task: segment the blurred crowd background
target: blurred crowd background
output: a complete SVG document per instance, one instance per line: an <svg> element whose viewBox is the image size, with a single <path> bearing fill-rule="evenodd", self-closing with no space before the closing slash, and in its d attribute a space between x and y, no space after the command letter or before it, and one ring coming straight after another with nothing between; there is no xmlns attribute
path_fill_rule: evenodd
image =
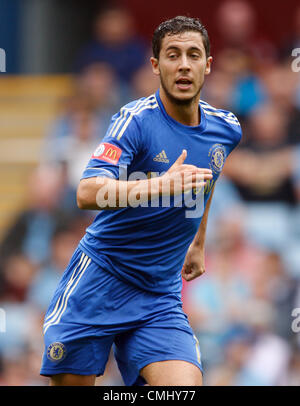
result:
<svg viewBox="0 0 300 406"><path fill-rule="evenodd" d="M213 12L208 19L199 2L193 2L190 15L200 17L206 25L211 38L214 61L211 75L207 79L200 97L215 107L231 110L238 116L243 128L243 138L239 148L231 155L217 184L209 218L206 248L206 272L202 277L183 285L183 305L200 343L205 385L300 385L300 334L296 318L300 310L300 74L291 68L296 64L291 50L300 47L300 6L286 0L283 14L278 15L277 21L267 19L277 6L265 0L259 3L241 0L212 1ZM0 385L48 385L48 378L38 376L43 349L42 326L44 314L58 282L86 228L97 213L80 211L76 206L75 195L80 176L92 153L104 136L111 117L128 101L152 94L158 87L158 80L152 73L149 62L151 31L147 37L141 28L143 21L138 20L134 12L137 1L115 3L98 1L99 10L95 8L83 41L69 50L65 38L71 35L67 23L58 31L68 57L58 72L18 72L15 63L15 74L0 74L1 181L0 232L0 308L5 311L6 332L0 331ZM97 385L124 385L112 355L104 376L97 379ZM186 15L189 10L172 8L173 1L169 4L168 13L156 9L156 21L151 21L145 13L145 25L153 28L162 20L180 13ZM31 15L32 23L38 29L47 18ZM278 34L281 20L285 22L285 31Z"/></svg>

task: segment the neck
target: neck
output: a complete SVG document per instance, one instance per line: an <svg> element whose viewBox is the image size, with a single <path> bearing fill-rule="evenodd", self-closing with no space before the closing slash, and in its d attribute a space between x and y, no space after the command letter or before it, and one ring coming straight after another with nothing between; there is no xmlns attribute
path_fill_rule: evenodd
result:
<svg viewBox="0 0 300 406"><path fill-rule="evenodd" d="M180 123L189 126L196 126L200 124L201 118L199 106L200 93L188 103L179 103L181 102L176 103L176 100L172 100L168 94L165 91L161 85L160 88L160 98L168 115Z"/></svg>

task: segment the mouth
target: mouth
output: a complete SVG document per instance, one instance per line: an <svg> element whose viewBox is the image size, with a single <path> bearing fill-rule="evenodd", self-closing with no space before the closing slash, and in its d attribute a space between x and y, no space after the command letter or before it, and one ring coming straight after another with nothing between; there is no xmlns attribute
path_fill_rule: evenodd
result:
<svg viewBox="0 0 300 406"><path fill-rule="evenodd" d="M180 78L174 83L176 83L176 87L181 90L188 90L190 89L192 85L192 81L190 79L186 78Z"/></svg>

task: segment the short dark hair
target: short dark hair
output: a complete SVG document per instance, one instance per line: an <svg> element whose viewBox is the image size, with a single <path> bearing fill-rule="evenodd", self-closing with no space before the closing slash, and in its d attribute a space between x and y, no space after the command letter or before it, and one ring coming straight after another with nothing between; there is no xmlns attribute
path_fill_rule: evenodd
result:
<svg viewBox="0 0 300 406"><path fill-rule="evenodd" d="M206 28L204 26L198 18L194 18L185 16L178 16L163 22L158 26L154 32L152 39L152 46L153 56L158 59L161 48L161 43L163 38L167 35L174 35L185 32L189 31L193 31L198 32L202 35L204 47L206 53L206 57L210 57L210 42Z"/></svg>

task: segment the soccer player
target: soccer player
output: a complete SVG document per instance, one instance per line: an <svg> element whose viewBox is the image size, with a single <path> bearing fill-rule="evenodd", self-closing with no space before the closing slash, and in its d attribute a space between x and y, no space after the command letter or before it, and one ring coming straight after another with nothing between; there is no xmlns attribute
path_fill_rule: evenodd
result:
<svg viewBox="0 0 300 406"><path fill-rule="evenodd" d="M86 167L78 187L77 198L79 208L101 210L87 230L62 277L45 317L44 329L45 349L40 374L51 377L51 385L94 385L95 377L103 374L112 346L125 385L202 385L202 371L199 344L182 309L181 295L182 277L188 282L205 272L204 246L208 212L215 183L223 167L226 158L239 142L241 135L240 123L232 113L217 109L199 99L205 76L210 73L212 59L207 31L198 19L178 16L159 25L153 36L153 55L151 62L154 74L160 76L160 86L155 94L127 104L113 117L107 133Z"/></svg>

